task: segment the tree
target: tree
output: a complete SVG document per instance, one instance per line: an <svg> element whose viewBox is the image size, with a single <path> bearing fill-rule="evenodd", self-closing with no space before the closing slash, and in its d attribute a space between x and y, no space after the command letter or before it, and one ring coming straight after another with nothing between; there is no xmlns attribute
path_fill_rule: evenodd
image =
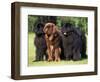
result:
<svg viewBox="0 0 100 82"><path fill-rule="evenodd" d="M88 19L85 17L77 17L63 16L40 16L28 15L28 31L31 32L33 31L33 29L36 25L36 24L40 22L44 24L48 22L50 22L54 23L58 26L59 30L65 23L70 23L77 28L79 28L79 29L87 34L88 28L87 30L88 23Z"/></svg>

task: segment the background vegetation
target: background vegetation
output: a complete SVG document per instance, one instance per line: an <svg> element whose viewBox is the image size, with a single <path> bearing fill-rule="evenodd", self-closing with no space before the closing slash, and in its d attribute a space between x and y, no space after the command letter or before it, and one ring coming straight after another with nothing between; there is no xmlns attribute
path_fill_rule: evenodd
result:
<svg viewBox="0 0 100 82"><path fill-rule="evenodd" d="M80 29L81 31L86 33L87 35L87 29L88 31L87 27L88 25L87 26L88 22L88 21L87 17L73 17L59 16L37 16L29 15L28 18L28 31L31 32L32 32L34 28L38 22L41 22L45 24L47 22L51 22L55 23L60 29L62 27L64 23L70 23L75 26L75 27Z"/></svg>
<svg viewBox="0 0 100 82"><path fill-rule="evenodd" d="M34 45L34 39L35 35L33 31L33 30L36 25L36 24L40 22L46 24L44 23L51 22L52 22L56 24L59 28L60 29L63 25L65 23L70 23L75 26L75 27L80 29L81 31L85 33L86 37L88 33L87 25L88 27L88 19L85 17L70 17L56 16L58 17L54 16L37 16L29 15L28 18L28 66L42 66L57 65L63 65L70 64L68 65L73 64L86 64L88 60L86 59L85 59L78 61L74 61L70 60L72 61L67 61L53 62L42 61L38 62L33 62L35 59L35 55L36 55L35 51L36 49Z"/></svg>

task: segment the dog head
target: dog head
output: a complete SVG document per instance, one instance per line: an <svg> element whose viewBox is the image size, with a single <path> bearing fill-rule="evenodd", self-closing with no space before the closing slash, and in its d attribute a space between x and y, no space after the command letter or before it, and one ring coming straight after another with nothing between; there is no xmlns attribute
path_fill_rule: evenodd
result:
<svg viewBox="0 0 100 82"><path fill-rule="evenodd" d="M45 34L50 35L55 33L57 29L56 30L56 25L53 23L46 23L43 30Z"/></svg>
<svg viewBox="0 0 100 82"><path fill-rule="evenodd" d="M64 36L68 36L74 33L75 34L79 36L82 36L82 34L80 30L81 29L79 29L75 27L71 24L70 23L66 23L66 25L65 23L61 29L61 31Z"/></svg>
<svg viewBox="0 0 100 82"><path fill-rule="evenodd" d="M65 23L61 29L61 31L64 36L68 36L72 34L74 29L73 29L71 24L70 23L66 23L66 25Z"/></svg>
<svg viewBox="0 0 100 82"><path fill-rule="evenodd" d="M36 35L40 35L44 34L43 27L44 29L44 24L40 23L36 24L36 26L34 27L34 31Z"/></svg>

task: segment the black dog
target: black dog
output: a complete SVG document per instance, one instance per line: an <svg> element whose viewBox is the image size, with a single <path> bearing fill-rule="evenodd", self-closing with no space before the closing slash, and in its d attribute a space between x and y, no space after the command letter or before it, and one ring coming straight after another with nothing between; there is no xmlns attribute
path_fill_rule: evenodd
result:
<svg viewBox="0 0 100 82"><path fill-rule="evenodd" d="M65 25L61 28L62 38L63 46L65 59L68 60L72 59L75 60L80 60L81 58L82 42L82 37L81 39L82 34L81 31L72 26L70 23L68 23L64 24Z"/></svg>
<svg viewBox="0 0 100 82"><path fill-rule="evenodd" d="M44 26L42 23L38 23L34 29L35 34L35 38L34 43L36 47L36 54L35 61L42 61L46 59L47 59L46 51L47 49L45 38L43 30Z"/></svg>

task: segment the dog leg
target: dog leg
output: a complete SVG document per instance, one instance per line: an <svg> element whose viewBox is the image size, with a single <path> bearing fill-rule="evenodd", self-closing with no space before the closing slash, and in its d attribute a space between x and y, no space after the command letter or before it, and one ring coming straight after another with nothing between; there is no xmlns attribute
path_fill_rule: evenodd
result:
<svg viewBox="0 0 100 82"><path fill-rule="evenodd" d="M49 49L47 50L48 56L48 61L52 61L52 57L51 50Z"/></svg>
<svg viewBox="0 0 100 82"><path fill-rule="evenodd" d="M38 50L36 48L36 54L34 62L39 61L40 61L39 58L40 60L40 55Z"/></svg>
<svg viewBox="0 0 100 82"><path fill-rule="evenodd" d="M60 57L61 49L60 48L56 48L55 51L54 56L55 54L55 61L60 61Z"/></svg>
<svg viewBox="0 0 100 82"><path fill-rule="evenodd" d="M81 57L80 50L76 49L78 50L74 50L73 59L75 61L77 61L81 59Z"/></svg>

